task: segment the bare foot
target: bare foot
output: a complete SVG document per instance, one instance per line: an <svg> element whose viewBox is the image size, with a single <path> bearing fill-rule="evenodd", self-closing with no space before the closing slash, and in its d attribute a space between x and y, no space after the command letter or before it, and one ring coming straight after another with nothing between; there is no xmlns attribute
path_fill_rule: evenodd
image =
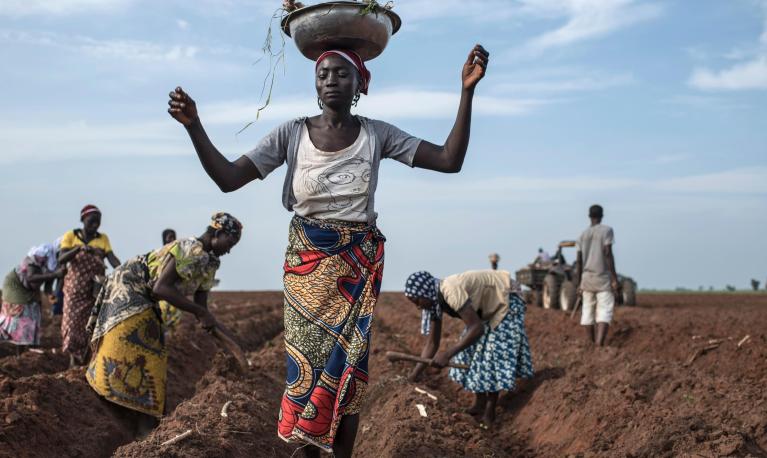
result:
<svg viewBox="0 0 767 458"><path fill-rule="evenodd" d="M488 430L492 429L495 420L495 416L494 413L490 414L486 412L482 417L479 422L479 426L481 429Z"/></svg>

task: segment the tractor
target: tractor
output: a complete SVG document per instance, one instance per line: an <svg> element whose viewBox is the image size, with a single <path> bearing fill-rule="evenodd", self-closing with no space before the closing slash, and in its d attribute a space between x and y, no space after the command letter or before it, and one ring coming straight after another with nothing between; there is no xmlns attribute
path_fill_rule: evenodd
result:
<svg viewBox="0 0 767 458"><path fill-rule="evenodd" d="M563 248L576 247L576 241L563 241L558 244L557 251L549 261L537 260L516 272L516 278L517 282L528 287L530 291L527 302L548 309L554 309L558 308L564 311L569 311L574 308L577 296L576 273L576 263L568 264L562 252ZM622 296L617 299L618 304L633 306L636 304L636 283L632 278L618 274L618 280L622 287Z"/></svg>

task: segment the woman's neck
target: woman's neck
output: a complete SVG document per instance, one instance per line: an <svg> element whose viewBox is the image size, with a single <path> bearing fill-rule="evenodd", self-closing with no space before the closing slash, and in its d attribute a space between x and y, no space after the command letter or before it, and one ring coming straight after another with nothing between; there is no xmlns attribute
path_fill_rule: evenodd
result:
<svg viewBox="0 0 767 458"><path fill-rule="evenodd" d="M331 128L339 128L353 124L354 124L354 117L351 113L349 108L345 108L341 110L336 110L327 106L325 106L321 115L320 116L322 123Z"/></svg>
<svg viewBox="0 0 767 458"><path fill-rule="evenodd" d="M198 237L198 240L202 243L204 251L209 252L213 251L212 250L212 239L211 235L207 232L202 235L203 236Z"/></svg>

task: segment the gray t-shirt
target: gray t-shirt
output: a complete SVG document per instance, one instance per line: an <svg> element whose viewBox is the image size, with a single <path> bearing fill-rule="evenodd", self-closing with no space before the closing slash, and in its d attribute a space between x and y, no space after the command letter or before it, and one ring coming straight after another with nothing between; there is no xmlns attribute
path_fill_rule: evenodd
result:
<svg viewBox="0 0 767 458"><path fill-rule="evenodd" d="M259 170L262 178L264 178L283 163L287 163L288 169L283 187L282 199L284 207L290 211L297 202L293 189L293 179L297 166L301 132L306 120L302 117L287 122L279 126L261 140L257 146L246 154ZM421 140L385 122L357 116L359 122L368 134L369 148L373 151L366 212L368 224L374 224L377 216L374 210L374 196L377 185L378 171L381 158L391 158L412 167L414 157Z"/></svg>
<svg viewBox="0 0 767 458"><path fill-rule="evenodd" d="M581 288L585 291L594 292L611 291L610 278L610 270L606 260L605 251L605 247L614 243L613 229L607 225L601 224L591 226L582 233L577 242L578 251L582 253L583 262L581 284Z"/></svg>

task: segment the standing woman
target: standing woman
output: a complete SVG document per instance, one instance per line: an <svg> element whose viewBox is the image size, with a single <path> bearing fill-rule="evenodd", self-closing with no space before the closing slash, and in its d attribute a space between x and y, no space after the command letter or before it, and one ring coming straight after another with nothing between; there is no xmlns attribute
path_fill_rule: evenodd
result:
<svg viewBox="0 0 767 458"><path fill-rule="evenodd" d="M95 301L94 286L97 276L103 276L105 272L104 258L108 259L113 269L121 264L113 252L109 239L106 234L98 232L101 222L101 212L95 205L86 205L81 211L80 217L83 227L68 232L62 237L60 249L59 263L67 266L67 273L64 279L64 300L62 326L63 350L70 354L70 366L85 365L88 349L88 334L84 330Z"/></svg>
<svg viewBox="0 0 767 458"><path fill-rule="evenodd" d="M283 207L296 213L290 224L284 271L285 315L285 342L287 354L287 379L278 422L278 436L287 441L299 441L314 445L303 449L309 457L318 455L321 449L342 457L351 456L368 379L368 353L373 312L381 285L384 262L384 237L376 226L374 200L380 159L391 158L410 166L450 173L460 172L468 146L473 95L477 84L484 76L488 62L488 52L478 44L471 51L463 67L461 98L455 123L444 145L436 145L410 135L387 123L352 114L351 109L368 90L371 76L360 56L350 50L331 50L321 55L316 62L314 78L321 115L294 119L283 124L260 141L256 148L233 162L225 158L212 143L204 130L194 101L179 87L170 93L169 114L185 126L205 170L222 191L231 192L256 179L262 179L285 162L288 168L282 194Z"/></svg>
<svg viewBox="0 0 767 458"><path fill-rule="evenodd" d="M0 310L0 343L7 342L20 346L36 346L40 344L41 330L41 311L40 288L44 283L46 293L50 295L53 280L64 276L65 269L58 266L56 255L58 250L53 244L49 243L32 249L19 266L9 272L4 279L2 290L2 306Z"/></svg>
<svg viewBox="0 0 767 458"><path fill-rule="evenodd" d="M414 272L406 281L405 296L422 310L421 333L430 336L421 354L423 358L432 358L432 365L441 368L446 366L452 357L456 363L468 365L468 370L451 368L448 376L469 391L475 393L475 405L468 410L471 415L481 415L480 426L486 429L495 421L495 407L501 390L513 391L516 386L516 378L533 378L533 370L529 344L524 324L525 304L507 270L478 270L449 276L441 281L425 271ZM465 329L460 339L454 346L437 353L440 346L443 311L452 317L461 319L465 324ZM411 373L410 380L416 381L425 368L426 364L418 364Z"/></svg>

